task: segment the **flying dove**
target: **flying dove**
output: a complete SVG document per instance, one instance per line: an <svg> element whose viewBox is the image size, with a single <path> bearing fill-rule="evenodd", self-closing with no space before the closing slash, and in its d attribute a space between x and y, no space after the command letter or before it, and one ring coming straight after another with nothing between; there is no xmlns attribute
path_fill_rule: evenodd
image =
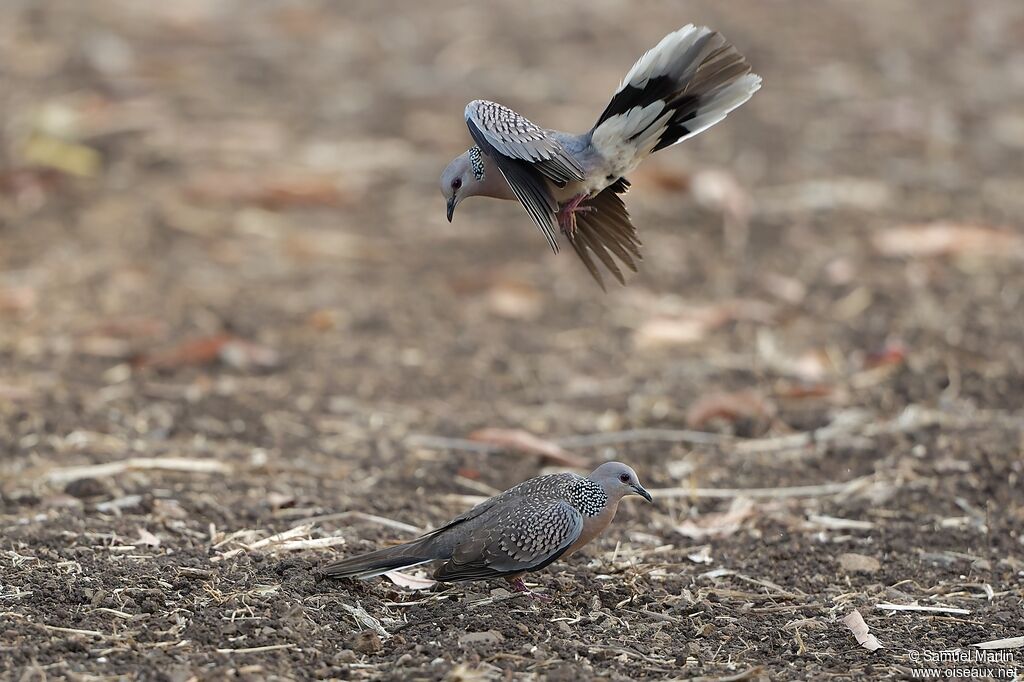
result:
<svg viewBox="0 0 1024 682"><path fill-rule="evenodd" d="M505 578L515 591L544 599L527 588L522 579L523 573L539 570L560 558L567 557L599 535L611 522L622 497L634 494L651 501L651 496L642 486L632 468L619 462L607 462L586 477L573 473L560 473L541 476L526 481L481 503L434 530L410 542L342 560L326 567L320 572L323 577L367 579L394 570L435 562L439 564L433 575L440 583Z"/></svg>
<svg viewBox="0 0 1024 682"><path fill-rule="evenodd" d="M554 225L558 226L595 280L604 289L602 278L591 253L624 285L624 279L615 257L635 273L641 243L620 196L630 188L626 177L650 154L688 139L724 119L728 113L748 100L762 83L741 54L717 32L705 27L686 26L664 37L631 68L592 128L581 135L542 128L506 106L485 100L470 101L464 116L475 145L451 162L441 176L441 189L447 201L447 218L451 222L456 207L465 198L475 196L520 200L556 254L559 247Z"/></svg>

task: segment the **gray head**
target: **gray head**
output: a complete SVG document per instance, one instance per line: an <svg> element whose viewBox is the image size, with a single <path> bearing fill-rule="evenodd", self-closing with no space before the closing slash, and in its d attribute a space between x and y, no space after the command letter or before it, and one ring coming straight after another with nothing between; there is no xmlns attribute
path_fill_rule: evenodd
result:
<svg viewBox="0 0 1024 682"><path fill-rule="evenodd" d="M640 496L651 502L652 498L649 492L641 485L635 472L631 467L619 462L607 462L599 467L590 474L589 479L601 485L605 492L613 499L618 499L626 495L635 494Z"/></svg>
<svg viewBox="0 0 1024 682"><path fill-rule="evenodd" d="M485 179L485 169L481 151L478 147L474 146L452 161L444 170L441 177L441 190L447 201L447 214L448 222L452 221L455 208L462 199L482 193Z"/></svg>

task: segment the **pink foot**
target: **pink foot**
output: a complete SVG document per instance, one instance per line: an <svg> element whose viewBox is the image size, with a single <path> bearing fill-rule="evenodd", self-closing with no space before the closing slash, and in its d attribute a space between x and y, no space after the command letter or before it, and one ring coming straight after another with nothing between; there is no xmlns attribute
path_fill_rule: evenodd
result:
<svg viewBox="0 0 1024 682"><path fill-rule="evenodd" d="M517 577L508 581L510 585L515 592L524 594L535 600L545 602L549 602L553 599L550 596L537 593L528 588L521 577Z"/></svg>
<svg viewBox="0 0 1024 682"><path fill-rule="evenodd" d="M583 193L576 195L568 202L560 207L556 215L559 225L566 236L571 240L573 239L576 231L576 213L585 213L594 210L593 207L580 205L589 198L589 194Z"/></svg>

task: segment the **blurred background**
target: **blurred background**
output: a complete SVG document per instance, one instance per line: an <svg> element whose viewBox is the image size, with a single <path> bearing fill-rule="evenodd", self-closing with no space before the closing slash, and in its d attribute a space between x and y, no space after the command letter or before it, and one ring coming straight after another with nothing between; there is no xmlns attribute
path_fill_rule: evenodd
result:
<svg viewBox="0 0 1024 682"><path fill-rule="evenodd" d="M887 503L891 521L877 547L969 552L976 542L1019 561L1021 420L1024 416L1024 230L1024 4L1012 1L710 2L379 0L333 2L5 0L0 7L0 516L24 546L50 547L54 562L86 532L134 536L143 524L179 554L205 563L211 548L188 533L289 527L303 516L358 508L427 527L460 510L467 496L503 489L552 463L532 451L481 453L463 439L482 428L520 429L569 448L584 468L613 456L633 464L649 488L791 486L867 478L890 489L749 514L713 548L719 564L806 589L811 536L785 521L818 512L850 517ZM580 132L589 128L632 63L665 34L689 22L721 30L764 78L763 89L725 121L687 143L658 154L636 172L627 202L646 247L640 273L603 295L569 249L553 256L521 207L513 202L467 201L449 225L438 186L441 169L471 143L461 113L472 98L498 100L545 126ZM684 520L729 509L729 499L670 499L656 511L631 505L602 548L676 546L682 585L707 568L686 561L683 547L707 540L679 530ZM234 467L227 478L136 472L69 489L46 477L58 467L164 456L218 459ZM93 505L132 496L175 502L183 532L145 507L98 513ZM393 528L339 524L351 552L397 536ZM925 569L914 552L866 580L886 585ZM832 444L794 449L777 440L825 428L845 435ZM708 432L707 442L639 438L629 434L647 428ZM645 594L678 593L681 585L643 575ZM175 559L165 557L137 568L103 566L123 579ZM295 576L288 603L321 590ZM566 437L626 433L615 446ZM991 582L1020 570L990 558ZM626 656L620 674L635 675L651 662ZM938 562L933 584L968 569ZM661 621L658 630L686 639L689 625ZM922 541L918 522L943 530ZM737 453L734 437L760 444ZM1003 513L986 520L986 505L995 502ZM570 569L593 574L582 557ZM24 597L24 614L43 606Z"/></svg>

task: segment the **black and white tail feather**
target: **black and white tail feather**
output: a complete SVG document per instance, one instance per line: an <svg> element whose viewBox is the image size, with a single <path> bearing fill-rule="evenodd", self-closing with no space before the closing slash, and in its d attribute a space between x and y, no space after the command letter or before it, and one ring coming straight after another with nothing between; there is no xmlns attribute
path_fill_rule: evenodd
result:
<svg viewBox="0 0 1024 682"><path fill-rule="evenodd" d="M718 33L707 28L688 25L668 35L639 59L625 77L589 134L591 144L603 160L600 177L612 183L596 192L585 205L591 210L578 216L576 233L570 242L591 275L604 290L604 282L592 255L622 284L626 282L616 260L636 273L641 243L620 196L630 187L625 177L650 154L688 139L724 119L729 112L743 104L760 88L761 81L741 54Z"/></svg>
<svg viewBox="0 0 1024 682"><path fill-rule="evenodd" d="M717 32L705 27L688 25L662 38L656 46L643 55L629 71L591 131L591 141L595 148L607 161L613 174L622 177L631 171L650 154L683 141L705 130L724 119L729 112L743 104L761 87L761 77L753 73L747 60Z"/></svg>

